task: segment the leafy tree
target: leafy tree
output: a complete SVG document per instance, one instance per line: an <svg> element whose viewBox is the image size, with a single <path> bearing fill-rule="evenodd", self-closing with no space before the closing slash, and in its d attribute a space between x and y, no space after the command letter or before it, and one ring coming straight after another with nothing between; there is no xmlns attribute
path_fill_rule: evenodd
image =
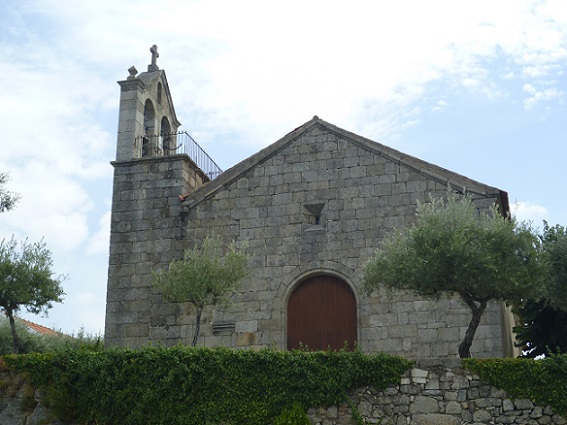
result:
<svg viewBox="0 0 567 425"><path fill-rule="evenodd" d="M196 345L200 330L201 318L204 307L210 305L216 305L222 302L228 302L228 298L236 290L239 283L248 273L247 262L247 256L242 249L237 249L235 243L231 243L227 253L222 257L221 240L207 237L204 241L201 248L187 249L182 260L170 262L168 269L154 273L154 286L161 292L164 299L170 302L191 302L196 308L195 330L192 345Z"/></svg>
<svg viewBox="0 0 567 425"><path fill-rule="evenodd" d="M3 187L8 180L8 174L4 173L0 173L0 212L4 212L12 209L19 199L20 195L16 193L10 192Z"/></svg>
<svg viewBox="0 0 567 425"><path fill-rule="evenodd" d="M565 227L558 225L551 227L544 220L544 230L541 237L545 258L549 268L549 275L546 284L546 291L545 295L551 305L556 308L562 309L566 309L567 297L567 231Z"/></svg>
<svg viewBox="0 0 567 425"><path fill-rule="evenodd" d="M21 242L19 251L17 241L13 237L8 241L4 238L0 244L0 306L10 321L13 343L13 352L17 354L20 350L20 344L13 315L23 307L29 312L36 314L45 313L51 308L53 302L62 302L63 291L61 287L61 283L64 277L53 277L51 253L43 241L35 243Z"/></svg>
<svg viewBox="0 0 567 425"><path fill-rule="evenodd" d="M516 333L517 345L523 348L524 352L523 357L534 358L541 355L547 355L551 353L567 352L567 231L564 226L557 225L553 227L544 222L544 228L541 236L542 248L547 270L543 296L538 299L531 298L515 303L515 312L518 317L519 325L514 329Z"/></svg>
<svg viewBox="0 0 567 425"><path fill-rule="evenodd" d="M464 337L458 348L460 358L470 357L470 349L477 329L488 302L492 300L501 301L518 299L535 293L541 280L541 265L538 238L528 226L503 217L495 208L480 213L469 196L449 195L446 200L431 198L429 203L418 203L416 221L413 225L395 231L383 240L380 247L365 268L362 288L369 292L382 285L389 289L410 290L428 298L437 299L444 294L457 294L470 309L472 316Z"/></svg>
<svg viewBox="0 0 567 425"><path fill-rule="evenodd" d="M532 299L522 301L513 311L517 315L519 325L513 328L516 335L516 346L521 347L524 353L519 357L535 358L542 355L547 356L552 353L567 353L567 311L554 307L545 299L538 300Z"/></svg>

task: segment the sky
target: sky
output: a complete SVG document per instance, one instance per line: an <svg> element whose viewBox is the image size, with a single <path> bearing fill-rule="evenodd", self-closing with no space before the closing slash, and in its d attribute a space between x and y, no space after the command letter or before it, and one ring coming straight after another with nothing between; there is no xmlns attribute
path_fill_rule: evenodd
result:
<svg viewBox="0 0 567 425"><path fill-rule="evenodd" d="M127 79L129 66L144 72L151 59L150 45L158 44L158 66L166 72L178 119L183 127L224 170L272 143L316 115L330 123L491 186L507 191L516 217L540 229L544 221L567 226L567 200L565 194L567 146L567 3L563 0L432 0L362 1L148 0L4 0L0 17L0 67L4 83L0 98L0 171L11 174L6 188L22 195L16 209L0 214L0 238L36 241L43 239L52 253L54 274L64 276L65 301L52 307L48 317L20 314L38 323L69 333L103 334L106 290L113 169L109 162L115 159L119 96L117 81Z"/></svg>

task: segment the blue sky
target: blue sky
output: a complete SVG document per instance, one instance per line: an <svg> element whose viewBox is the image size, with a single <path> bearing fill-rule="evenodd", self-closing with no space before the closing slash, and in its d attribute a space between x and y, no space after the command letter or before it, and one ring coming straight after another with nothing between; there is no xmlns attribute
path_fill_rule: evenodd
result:
<svg viewBox="0 0 567 425"><path fill-rule="evenodd" d="M567 203L564 186L567 179L567 3L563 0L453 0L349 1L243 1L139 0L80 2L73 0L6 0L0 15L0 64L4 82L0 105L0 171L11 173L10 189L23 195L16 209L0 216L0 237L29 238L32 242L43 238L53 253L56 273L67 275L65 303L54 306L48 317L26 316L39 323L71 333L82 327L90 333L102 333L104 325L112 172L109 163L115 155L119 92L116 81L125 79L132 64L143 72L150 61L149 46L159 45L159 67L165 69L182 129L189 132L224 170L270 144L316 115L338 126L508 192L517 217L541 228L542 220L567 226Z"/></svg>

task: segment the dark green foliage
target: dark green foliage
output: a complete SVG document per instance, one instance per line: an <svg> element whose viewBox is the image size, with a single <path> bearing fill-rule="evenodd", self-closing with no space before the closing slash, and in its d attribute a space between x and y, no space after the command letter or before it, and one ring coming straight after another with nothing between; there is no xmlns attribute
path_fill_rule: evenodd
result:
<svg viewBox="0 0 567 425"><path fill-rule="evenodd" d="M296 402L291 407L283 409L280 415L274 418L272 425L311 425L311 423L306 415L305 410L300 404Z"/></svg>
<svg viewBox="0 0 567 425"><path fill-rule="evenodd" d="M518 326L514 329L517 335L517 344L525 351L523 356L531 358L552 353L567 352L567 230L562 226L557 225L553 227L544 222L544 230L540 237L542 244L543 259L546 267L546 276L543 287L543 293L540 298L526 297L514 304L514 311L518 317Z"/></svg>
<svg viewBox="0 0 567 425"><path fill-rule="evenodd" d="M33 383L45 389L48 401L62 419L102 424L193 424L222 423L264 425L295 403L304 406L332 405L346 400L346 391L350 388L367 385L382 389L399 381L401 374L412 365L406 360L385 354L363 354L359 352L306 352L298 351L209 349L177 346L172 348L150 347L140 350L110 350L99 352L80 350L6 357L7 363L29 373Z"/></svg>
<svg viewBox="0 0 567 425"><path fill-rule="evenodd" d="M549 226L547 222L544 222L544 229L542 237L541 235L543 249L550 271L549 277L546 283L546 297L550 305L558 309L563 309L567 311L567 231L564 226L557 225L553 227Z"/></svg>
<svg viewBox="0 0 567 425"><path fill-rule="evenodd" d="M521 357L533 358L544 355L545 356L551 353L567 353L567 311L551 306L547 300L526 300L520 307L516 307L514 311L519 318L520 325L513 328L516 335L516 345L522 348L524 353Z"/></svg>
<svg viewBox="0 0 567 425"><path fill-rule="evenodd" d="M459 349L460 357L470 357L470 347L488 301L508 301L522 298L535 294L540 286L543 267L540 259L539 240L529 227L504 218L495 209L479 212L471 198L449 195L446 200L431 198L428 203L418 205L416 224L397 230L384 239L380 247L365 268L363 286L367 293L381 286L391 289L413 291L425 297L436 299L445 294L457 295L471 310L471 320Z"/></svg>
<svg viewBox="0 0 567 425"><path fill-rule="evenodd" d="M479 374L481 380L491 385L504 390L512 397L529 399L535 402L550 405L558 414L567 415L567 355L552 355L548 358L540 360L526 359L467 359L463 361L464 367Z"/></svg>

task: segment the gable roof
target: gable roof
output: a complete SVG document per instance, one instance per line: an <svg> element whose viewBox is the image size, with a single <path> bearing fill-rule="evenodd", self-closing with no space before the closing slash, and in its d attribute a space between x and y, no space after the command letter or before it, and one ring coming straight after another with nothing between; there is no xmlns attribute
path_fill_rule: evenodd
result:
<svg viewBox="0 0 567 425"><path fill-rule="evenodd" d="M500 199L502 211L508 213L509 209L508 194L504 191L484 184L402 152L343 129L314 116L313 118L295 129L274 143L261 150L222 173L218 177L192 192L186 199L185 205L191 208L201 203L232 183L252 168L273 156L306 133L315 128L319 128L334 134L351 142L365 149L370 153L384 157L426 177L442 183L455 190L483 195L492 195Z"/></svg>

